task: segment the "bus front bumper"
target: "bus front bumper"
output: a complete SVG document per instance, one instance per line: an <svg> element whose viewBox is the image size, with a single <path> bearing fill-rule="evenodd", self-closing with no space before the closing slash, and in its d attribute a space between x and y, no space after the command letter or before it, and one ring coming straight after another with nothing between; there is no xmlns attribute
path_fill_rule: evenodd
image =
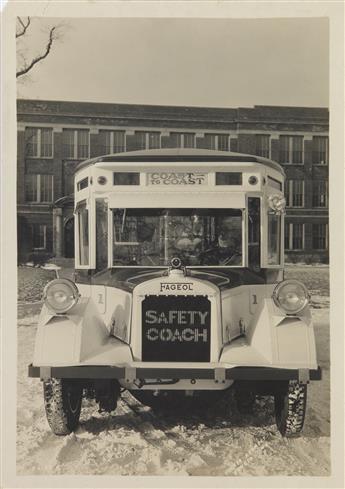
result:
<svg viewBox="0 0 345 489"><path fill-rule="evenodd" d="M166 367L151 368L128 366L94 366L90 365L80 366L33 366L31 363L28 368L28 373L29 377L34 377L46 380L51 378L88 379L114 379L123 380L127 382L156 378L157 379L169 379L190 380L195 379L212 380L216 382L225 382L226 380L255 381L282 381L295 380L306 383L311 380L321 380L321 368L313 369L294 369L263 367L243 367L245 366L226 368L228 367L200 368L164 368Z"/></svg>

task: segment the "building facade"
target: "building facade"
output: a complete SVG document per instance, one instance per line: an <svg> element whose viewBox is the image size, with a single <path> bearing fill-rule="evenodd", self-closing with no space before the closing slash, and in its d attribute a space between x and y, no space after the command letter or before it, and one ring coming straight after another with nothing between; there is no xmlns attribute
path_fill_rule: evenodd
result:
<svg viewBox="0 0 345 489"><path fill-rule="evenodd" d="M186 147L239 152L267 157L279 162L284 167L287 177L285 191L287 203L287 212L285 221L285 243L287 259L293 261L328 261L328 211L329 119L328 108L316 108L265 106L255 106L251 108L214 108L159 106L26 100L20 99L17 103L18 136L17 163L18 249L19 261L27 260L32 254L45 254L60 257L74 257L73 179L75 168L80 161L103 154L146 149Z"/></svg>

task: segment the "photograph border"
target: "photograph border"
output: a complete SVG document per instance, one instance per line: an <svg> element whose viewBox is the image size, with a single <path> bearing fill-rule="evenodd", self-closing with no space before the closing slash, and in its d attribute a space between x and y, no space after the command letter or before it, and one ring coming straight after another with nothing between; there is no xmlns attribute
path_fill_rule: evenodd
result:
<svg viewBox="0 0 345 489"><path fill-rule="evenodd" d="M168 487L344 487L344 291L344 82L344 3L336 1L322 2L242 2L185 1L91 2L82 0L77 2L31 2L9 1L5 7L2 17L2 126L1 230L2 300L2 436L2 487ZM244 477L145 476L141 477L123 476L16 476L16 417L17 335L16 330L17 312L16 201L16 136L15 23L16 15L29 15L33 16L56 17L118 17L233 18L329 17L330 27L330 158L332 162L329 168L330 194L329 198L330 236L330 305L331 341L331 477L294 476Z"/></svg>

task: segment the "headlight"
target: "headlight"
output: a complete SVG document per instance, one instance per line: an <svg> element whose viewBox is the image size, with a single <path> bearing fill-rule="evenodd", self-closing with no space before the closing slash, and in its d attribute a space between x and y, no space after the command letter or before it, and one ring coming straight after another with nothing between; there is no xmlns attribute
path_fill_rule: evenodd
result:
<svg viewBox="0 0 345 489"><path fill-rule="evenodd" d="M77 288L75 284L70 280L61 278L53 280L47 284L44 290L43 298L47 307L52 311L56 313L64 313L73 307L72 306L76 304L80 296Z"/></svg>
<svg viewBox="0 0 345 489"><path fill-rule="evenodd" d="M283 213L285 212L286 202L285 197L281 195L277 194L273 194L268 197L268 202L269 206L274 212L279 213Z"/></svg>
<svg viewBox="0 0 345 489"><path fill-rule="evenodd" d="M285 310L289 314L295 314L301 311L306 307L309 302L310 296L308 291L304 284L296 280L287 280L278 284L274 290L273 295L273 299L276 305L281 308Z"/></svg>

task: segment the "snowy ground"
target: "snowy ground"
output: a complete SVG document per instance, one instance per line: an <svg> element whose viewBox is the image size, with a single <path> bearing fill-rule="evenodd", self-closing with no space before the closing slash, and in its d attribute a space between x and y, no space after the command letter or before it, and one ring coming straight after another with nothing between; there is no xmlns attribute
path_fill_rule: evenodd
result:
<svg viewBox="0 0 345 489"><path fill-rule="evenodd" d="M18 331L18 403L17 470L19 475L107 475L187 475L210 476L287 475L330 476L329 323L328 296L313 296L313 311L319 362L323 370L323 381L310 384L308 406L303 436L297 439L284 440L276 430L273 415L273 401L269 398L262 398L257 401L255 415L239 415L231 398L201 412L176 413L168 415L158 414L143 406L127 393L123 394L115 414L98 414L96 403L84 401L80 426L76 432L66 437L58 437L52 434L45 419L41 384L39 380L27 378L27 366L32 360L32 356L39 305L20 305Z"/></svg>

